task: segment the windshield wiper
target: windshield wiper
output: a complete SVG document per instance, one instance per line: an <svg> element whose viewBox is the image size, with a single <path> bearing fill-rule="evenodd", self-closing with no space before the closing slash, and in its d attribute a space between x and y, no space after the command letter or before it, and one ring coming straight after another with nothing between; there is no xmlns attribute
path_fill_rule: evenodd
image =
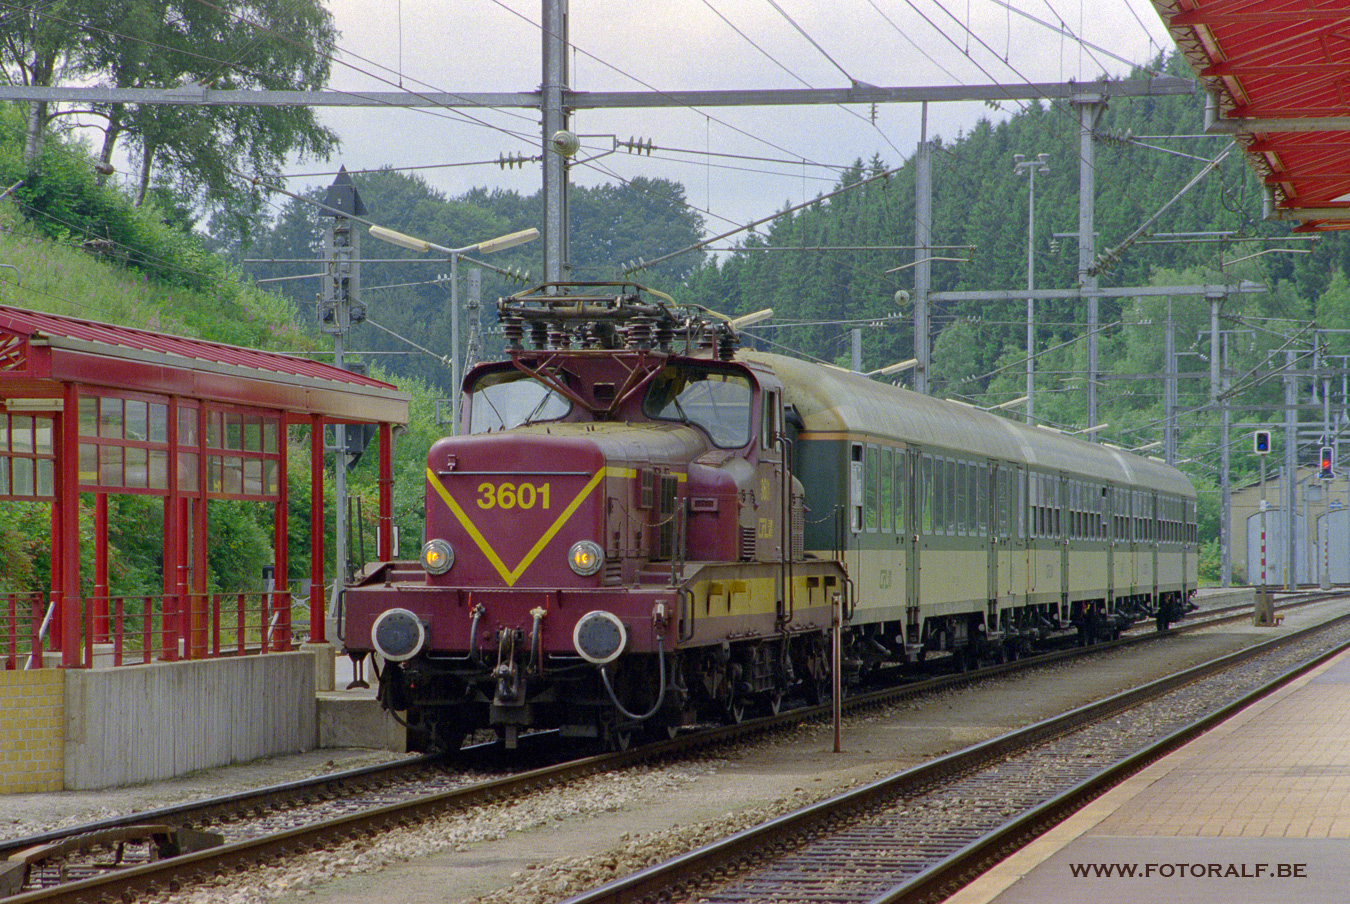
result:
<svg viewBox="0 0 1350 904"><path fill-rule="evenodd" d="M544 395L532 411L521 421L519 425L529 425L533 420L541 411L549 400L557 395L554 391L550 389Z"/></svg>

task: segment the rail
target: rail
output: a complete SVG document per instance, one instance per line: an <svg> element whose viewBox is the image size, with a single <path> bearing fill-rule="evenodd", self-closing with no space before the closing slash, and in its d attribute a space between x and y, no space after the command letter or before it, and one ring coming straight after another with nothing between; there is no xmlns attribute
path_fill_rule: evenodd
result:
<svg viewBox="0 0 1350 904"><path fill-rule="evenodd" d="M494 800L514 799L533 790L561 785L584 776L711 748L779 727L828 716L828 703L725 726L625 751L574 760L456 789L416 795L405 804L389 804L373 810L362 810L271 836L247 839L179 858L134 867L112 874L86 878L68 885L29 890L4 903L25 904L56 901L105 901L145 894L147 889L197 881L201 876L249 868L256 863L274 863L279 856L358 835L389 831L423 819L469 808ZM288 784L234 793L223 798L181 804L165 809L124 815L81 826L70 826L23 838L0 840L0 873L7 858L33 846L50 844L71 836L149 822L206 828L219 822L235 820L237 812L257 814L339 794L342 786L358 776L369 778L434 765L435 756L366 768L350 773L315 777ZM867 694L844 701L848 710L861 711L927 691L949 688L1026 666L1049 664L1086 651L1083 647L971 672L955 674ZM1103 650L1146 640L1142 637L1097 645L1086 650ZM956 773L968 767L953 755L942 760ZM1047 721L1039 724L1043 734L1057 734L1061 728ZM938 776L943 771L931 765L916 768L925 776ZM1179 633L1175 628L1165 634L1149 633L1147 640ZM468 748L466 765L480 762ZM1139 689L1112 698L1119 703ZM483 752L500 749L493 745L482 745Z"/></svg>

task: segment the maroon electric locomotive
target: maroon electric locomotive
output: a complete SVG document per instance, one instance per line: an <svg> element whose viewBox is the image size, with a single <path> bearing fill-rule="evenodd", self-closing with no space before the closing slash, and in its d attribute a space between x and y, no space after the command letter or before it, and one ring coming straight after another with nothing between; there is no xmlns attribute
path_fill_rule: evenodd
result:
<svg viewBox="0 0 1350 904"><path fill-rule="evenodd" d="M738 349L736 322L627 284L553 284L497 303L508 346L506 360L476 367L463 382L468 434L442 438L429 450L426 474L426 537L419 562L375 563L345 592L344 640L348 651L379 653L382 702L410 724L415 745L454 748L471 730L494 729L511 744L523 728L546 728L620 747L639 730L665 734L695 721L741 719L749 707L774 711L788 695L818 700L829 675L828 632L835 610L841 616L841 683L943 661L959 666L1017 656L1056 636L1092 644L1147 616L1164 628L1184 611L1197 582L1196 495L1184 474L1160 461L909 391L831 365Z"/></svg>
<svg viewBox="0 0 1350 904"><path fill-rule="evenodd" d="M383 661L379 692L386 708L405 714L417 745L451 749L475 729L495 729L510 745L525 728L548 728L613 747L626 745L639 728L664 733L699 719L740 719L748 707L776 708L794 690L818 697L827 676L826 635L833 598L847 586L841 566L803 553L802 487L784 464L792 424L785 423L781 385L768 367L734 359L737 339L732 322L627 284L548 285L498 303L509 357L471 370L464 382L466 434L439 439L429 451L426 474L426 535L419 562L376 563L345 593L343 634L347 651L375 651Z"/></svg>

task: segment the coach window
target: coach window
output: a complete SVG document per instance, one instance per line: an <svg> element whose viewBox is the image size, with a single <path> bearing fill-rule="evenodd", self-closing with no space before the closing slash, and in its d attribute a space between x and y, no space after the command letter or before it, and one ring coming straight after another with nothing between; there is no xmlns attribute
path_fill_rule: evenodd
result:
<svg viewBox="0 0 1350 904"><path fill-rule="evenodd" d="M1036 536L1043 539L1049 535L1048 492L1048 486L1044 475L1036 475L1036 509L1037 513L1036 524Z"/></svg>
<svg viewBox="0 0 1350 904"><path fill-rule="evenodd" d="M1030 523L1027 527L1027 533L1034 538L1041 538L1041 530L1044 525L1041 518L1041 474L1032 474L1027 479L1027 509L1030 513Z"/></svg>
<svg viewBox="0 0 1350 904"><path fill-rule="evenodd" d="M908 480L908 471L910 456L902 450L895 450L893 464L893 490L892 494L893 520L894 529L898 533L908 533L908 524L905 518L904 502L907 494Z"/></svg>
<svg viewBox="0 0 1350 904"><path fill-rule="evenodd" d="M932 499L933 505L932 532L939 535L945 533L945 460L935 457L931 461L932 469Z"/></svg>
<svg viewBox="0 0 1350 904"><path fill-rule="evenodd" d="M879 461L880 465L879 476L879 530L888 533L893 531L893 505L892 501L893 485L892 469L893 465L893 452L889 447L879 450Z"/></svg>
<svg viewBox="0 0 1350 904"><path fill-rule="evenodd" d="M1031 538L1040 538L1042 530L1041 505L1041 477L1037 474L1031 474L1028 478L1028 504L1029 518L1028 533Z"/></svg>
<svg viewBox="0 0 1350 904"><path fill-rule="evenodd" d="M937 531L936 492L935 488L937 479L937 461L930 455L924 455L921 464L921 524L924 531L931 534Z"/></svg>
<svg viewBox="0 0 1350 904"><path fill-rule="evenodd" d="M995 511L992 522L999 538L1008 539L1010 517L1010 503L1009 474L1007 470L1001 468L994 472L994 499Z"/></svg>
<svg viewBox="0 0 1350 904"><path fill-rule="evenodd" d="M989 536L989 493L988 468L987 463L981 462L975 466L976 474L976 494L977 508L976 528L979 536Z"/></svg>
<svg viewBox="0 0 1350 904"><path fill-rule="evenodd" d="M948 531L950 523L950 483L951 463L944 459L939 458L935 460L937 465L936 480L936 505L935 516L936 532L945 535Z"/></svg>
<svg viewBox="0 0 1350 904"><path fill-rule="evenodd" d="M946 509L948 534L955 536L963 523L962 498L963 494L960 489L963 477L961 464L954 460L947 460L947 505Z"/></svg>
<svg viewBox="0 0 1350 904"><path fill-rule="evenodd" d="M1074 528L1077 539L1086 539L1089 535L1088 531L1087 492L1086 484L1075 480L1075 519L1077 523Z"/></svg>
<svg viewBox="0 0 1350 904"><path fill-rule="evenodd" d="M979 489L981 464L972 462L967 465L967 485L968 503L966 524L968 535L975 536L979 535L979 529L981 501Z"/></svg>
<svg viewBox="0 0 1350 904"><path fill-rule="evenodd" d="M1077 481L1069 480L1066 484L1067 495L1066 510L1068 514L1067 521L1067 529L1069 537L1076 539L1078 535L1078 504Z"/></svg>
<svg viewBox="0 0 1350 904"><path fill-rule="evenodd" d="M946 497L946 492L942 486L942 476L947 471L943 460L935 456L931 464L933 468L933 533L939 534L944 532L945 525L942 521L942 503Z"/></svg>
<svg viewBox="0 0 1350 904"><path fill-rule="evenodd" d="M1064 502L1063 482L1057 477L1047 477L1048 500L1047 519L1047 529L1051 538L1058 539L1061 535L1060 526L1061 514Z"/></svg>
<svg viewBox="0 0 1350 904"><path fill-rule="evenodd" d="M878 527L878 448L870 445L866 447L865 485L866 489L865 516L866 529L870 532L875 532Z"/></svg>
<svg viewBox="0 0 1350 904"><path fill-rule="evenodd" d="M979 463L972 463L969 468L969 482L971 498L968 521L968 529L971 535L981 535L985 532L983 526L985 519L984 510L985 504L983 488L983 465Z"/></svg>
<svg viewBox="0 0 1350 904"><path fill-rule="evenodd" d="M1041 532L1042 538L1047 539L1055 537L1054 524L1054 518L1055 512L1053 508L1055 504L1053 479L1047 475L1042 475L1040 480L1041 484L1040 504L1042 517Z"/></svg>
<svg viewBox="0 0 1350 904"><path fill-rule="evenodd" d="M948 535L955 535L960 518L958 495L956 489L958 478L958 462L948 459L943 463L943 530Z"/></svg>
<svg viewBox="0 0 1350 904"><path fill-rule="evenodd" d="M1026 473L1024 469L1018 468L1017 475L1015 496L1016 506L1016 525L1018 540L1025 540L1027 536L1026 522L1027 488Z"/></svg>
<svg viewBox="0 0 1350 904"><path fill-rule="evenodd" d="M864 446L860 443L852 443L850 447L850 455L848 481L849 487L850 522L851 530L855 533L862 532L864 521L865 487L864 472Z"/></svg>

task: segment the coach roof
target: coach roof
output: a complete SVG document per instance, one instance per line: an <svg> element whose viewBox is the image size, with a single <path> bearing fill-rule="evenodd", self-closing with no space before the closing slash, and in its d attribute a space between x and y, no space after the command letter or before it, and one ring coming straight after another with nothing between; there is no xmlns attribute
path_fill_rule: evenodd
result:
<svg viewBox="0 0 1350 904"><path fill-rule="evenodd" d="M771 367L785 386L785 401L797 409L807 434L841 433L891 439L956 453L977 452L984 456L1074 473L1106 482L1140 484L1190 497L1195 493L1186 477L1167 464L1049 430L1016 423L1008 418L885 384L844 370L784 356L755 352L742 352L742 358Z"/></svg>

